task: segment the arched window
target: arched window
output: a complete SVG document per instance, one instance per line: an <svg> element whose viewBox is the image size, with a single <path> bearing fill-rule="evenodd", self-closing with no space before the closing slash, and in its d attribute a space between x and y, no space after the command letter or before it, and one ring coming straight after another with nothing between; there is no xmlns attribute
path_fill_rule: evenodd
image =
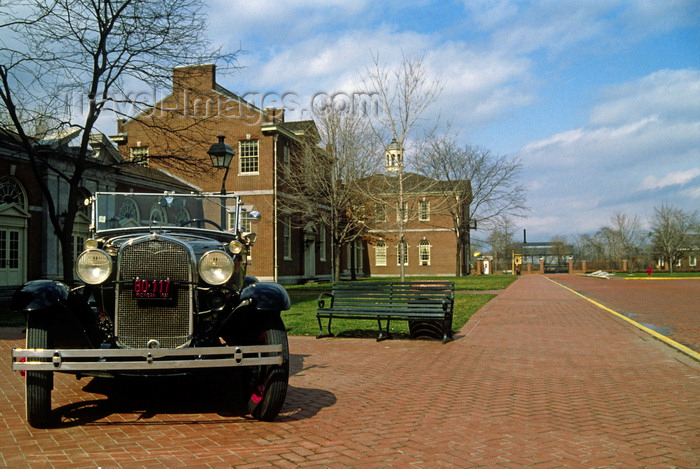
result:
<svg viewBox="0 0 700 469"><path fill-rule="evenodd" d="M164 208L160 204L154 203L151 208L149 219L149 223L159 224L160 225L164 225L168 223L168 219L167 214Z"/></svg>
<svg viewBox="0 0 700 469"><path fill-rule="evenodd" d="M30 216L27 210L28 204L26 193L21 183L13 177L7 176L0 176L0 286L15 286L20 285L26 281L27 261L27 227Z"/></svg>
<svg viewBox="0 0 700 469"><path fill-rule="evenodd" d="M138 206L131 196L123 199L119 209L118 215L120 226L124 226L125 224L130 223L138 225L140 218L140 211Z"/></svg>
<svg viewBox="0 0 700 469"><path fill-rule="evenodd" d="M420 241L418 248L419 260L419 265L430 265L431 257L431 246L429 242L425 238Z"/></svg>
<svg viewBox="0 0 700 469"><path fill-rule="evenodd" d="M23 210L27 210L27 199L23 189L19 182L13 177L4 176L0 178L0 205L11 204L16 205Z"/></svg>

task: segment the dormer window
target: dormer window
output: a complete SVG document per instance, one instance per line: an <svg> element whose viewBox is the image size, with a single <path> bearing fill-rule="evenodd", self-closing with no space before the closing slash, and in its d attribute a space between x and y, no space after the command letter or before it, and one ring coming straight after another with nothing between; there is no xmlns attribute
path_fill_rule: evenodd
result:
<svg viewBox="0 0 700 469"><path fill-rule="evenodd" d="M130 160L135 163L145 166L148 166L149 148L148 146L137 146L130 148Z"/></svg>

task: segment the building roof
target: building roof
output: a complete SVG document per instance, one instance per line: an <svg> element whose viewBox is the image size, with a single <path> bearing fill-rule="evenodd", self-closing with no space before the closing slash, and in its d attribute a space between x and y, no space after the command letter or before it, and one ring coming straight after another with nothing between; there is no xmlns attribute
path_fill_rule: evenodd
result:
<svg viewBox="0 0 700 469"><path fill-rule="evenodd" d="M141 180L143 185L154 186L162 186L161 190L174 190L186 193L194 191L195 192L201 191L201 188L181 179L158 168L153 168L141 165L131 164L120 166L120 171L123 175L137 180Z"/></svg>
<svg viewBox="0 0 700 469"><path fill-rule="evenodd" d="M463 181L452 182L436 180L425 176L410 172L404 172L403 188L405 192L421 193L436 192L443 193L451 191ZM398 180L398 174L389 172L390 173L376 174L368 177L361 180L361 184L371 187L379 193L392 193L396 191Z"/></svg>

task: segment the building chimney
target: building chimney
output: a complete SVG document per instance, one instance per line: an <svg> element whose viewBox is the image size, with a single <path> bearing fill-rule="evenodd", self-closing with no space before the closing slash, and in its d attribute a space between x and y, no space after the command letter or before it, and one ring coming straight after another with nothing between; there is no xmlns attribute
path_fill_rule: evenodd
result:
<svg viewBox="0 0 700 469"><path fill-rule="evenodd" d="M216 85L216 64L202 64L200 65L180 66L173 68L173 94L177 94L177 90L186 90L196 92L208 93L215 89Z"/></svg>
<svg viewBox="0 0 700 469"><path fill-rule="evenodd" d="M526 229L523 229L523 243L526 244L527 242L526 233Z"/></svg>
<svg viewBox="0 0 700 469"><path fill-rule="evenodd" d="M265 111L269 117L270 117L273 122L275 121L284 122L284 108L270 107L266 107Z"/></svg>

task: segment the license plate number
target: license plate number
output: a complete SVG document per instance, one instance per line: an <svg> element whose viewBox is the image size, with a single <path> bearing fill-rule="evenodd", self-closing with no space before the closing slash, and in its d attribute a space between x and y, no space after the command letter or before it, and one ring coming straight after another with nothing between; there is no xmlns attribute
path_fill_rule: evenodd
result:
<svg viewBox="0 0 700 469"><path fill-rule="evenodd" d="M133 283L133 297L138 299L161 300L170 300L174 298L175 289L174 286L169 278L150 278L146 279L136 278Z"/></svg>

